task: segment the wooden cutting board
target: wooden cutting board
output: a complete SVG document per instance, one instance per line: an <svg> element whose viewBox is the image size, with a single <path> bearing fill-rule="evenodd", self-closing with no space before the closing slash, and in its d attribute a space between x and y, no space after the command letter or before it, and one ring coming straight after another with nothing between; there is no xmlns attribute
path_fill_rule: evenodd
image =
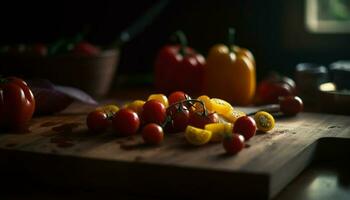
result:
<svg viewBox="0 0 350 200"><path fill-rule="evenodd" d="M44 183L74 187L110 188L125 192L170 197L185 197L190 198L218 196L239 197L251 198L256 197L267 199L272 198L279 192L315 159L320 156L340 156L342 152L349 152L347 147L350 143L350 116L303 113L295 117L277 118L276 128L269 133L257 135L247 142L247 147L236 156L229 156L225 154L221 143L210 144L199 147L194 147L187 144L182 134L167 134L162 145L154 147L144 145L139 135L131 138L118 138L112 132L96 135L89 134L85 124L86 114L93 108L75 104L61 114L50 116L34 118L31 122L28 130L23 133L6 133L0 134L0 166L5 169L34 175L35 179Z"/></svg>

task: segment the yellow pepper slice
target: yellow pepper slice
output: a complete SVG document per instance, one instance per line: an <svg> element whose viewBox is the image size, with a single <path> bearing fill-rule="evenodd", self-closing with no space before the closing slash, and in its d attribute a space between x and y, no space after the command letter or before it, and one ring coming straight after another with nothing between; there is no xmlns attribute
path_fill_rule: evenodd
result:
<svg viewBox="0 0 350 200"><path fill-rule="evenodd" d="M212 134L212 132L207 130L202 129L191 126L187 126L185 132L185 137L188 142L193 145L203 145L209 142L211 138Z"/></svg>
<svg viewBox="0 0 350 200"><path fill-rule="evenodd" d="M231 112L220 115L227 121L234 124L235 122L239 117L246 116L246 115L247 114L242 111L236 109Z"/></svg>
<svg viewBox="0 0 350 200"><path fill-rule="evenodd" d="M134 101L130 103L125 105L125 107L129 109L134 111L135 112L140 116L140 113L141 115L143 108L144 103L145 105L145 101L141 100L134 100Z"/></svg>
<svg viewBox="0 0 350 200"><path fill-rule="evenodd" d="M119 107L115 105L111 104L107 105L106 105L98 107L94 110L104 112L109 116L113 116L115 113L119 111Z"/></svg>
<svg viewBox="0 0 350 200"><path fill-rule="evenodd" d="M265 132L269 131L273 129L275 125L275 121L274 117L270 114L264 111L260 111L255 114L254 117L258 130Z"/></svg>
<svg viewBox="0 0 350 200"><path fill-rule="evenodd" d="M214 98L210 99L212 107L212 110L218 113L219 114L224 115L228 113L232 113L234 109L233 108L230 103L229 103L226 101L222 99L217 98Z"/></svg>
<svg viewBox="0 0 350 200"><path fill-rule="evenodd" d="M151 94L148 98L148 100L157 100L163 104L166 108L169 106L168 98L163 94Z"/></svg>
<svg viewBox="0 0 350 200"><path fill-rule="evenodd" d="M221 142L224 138L226 134L232 134L233 124L229 123L213 123L205 125L205 130L211 131L212 132L212 136L210 141L213 142Z"/></svg>
<svg viewBox="0 0 350 200"><path fill-rule="evenodd" d="M226 121L231 123L234 124L238 118L243 117L241 116L246 116L245 112L235 109L236 110L231 111L233 112L226 113L221 115Z"/></svg>
<svg viewBox="0 0 350 200"><path fill-rule="evenodd" d="M204 105L209 112L212 112L212 104L209 97L205 95L201 95L203 96L200 96L196 99L201 101L205 104ZM203 106L199 103L195 103L194 106L196 112L202 112L203 110Z"/></svg>

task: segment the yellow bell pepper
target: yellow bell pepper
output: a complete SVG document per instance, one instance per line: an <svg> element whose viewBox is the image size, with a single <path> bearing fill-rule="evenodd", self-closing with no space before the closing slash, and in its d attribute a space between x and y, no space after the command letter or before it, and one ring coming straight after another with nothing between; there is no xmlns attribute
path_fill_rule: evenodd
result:
<svg viewBox="0 0 350 200"><path fill-rule="evenodd" d="M233 45L234 30L229 28L229 45L218 44L211 48L208 55L207 64L205 71L205 87L206 93L210 96L214 96L225 100L234 105L247 105L251 104L255 93L256 83L256 74L254 57L252 55L248 50Z"/></svg>

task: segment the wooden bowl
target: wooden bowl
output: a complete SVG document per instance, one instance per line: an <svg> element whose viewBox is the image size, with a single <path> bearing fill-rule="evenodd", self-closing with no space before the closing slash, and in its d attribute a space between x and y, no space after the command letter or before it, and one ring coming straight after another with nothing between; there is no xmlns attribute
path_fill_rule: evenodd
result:
<svg viewBox="0 0 350 200"><path fill-rule="evenodd" d="M97 97L106 95L111 87L117 69L117 65L119 58L119 50L114 49L100 51L102 52L95 56L87 56L71 54L44 57L28 55L20 55L2 56L0 59L0 73L7 76L12 75L19 76L25 78L42 78L47 79L57 84L72 86L82 89L91 95Z"/></svg>

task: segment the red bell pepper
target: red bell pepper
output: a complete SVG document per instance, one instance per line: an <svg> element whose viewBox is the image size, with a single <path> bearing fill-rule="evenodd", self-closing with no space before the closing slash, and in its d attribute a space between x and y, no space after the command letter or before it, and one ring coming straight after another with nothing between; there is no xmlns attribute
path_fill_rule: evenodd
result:
<svg viewBox="0 0 350 200"><path fill-rule="evenodd" d="M198 94L202 91L203 87L203 82L204 70L206 62L204 57L193 49L187 46L187 41L185 35L179 30L176 34L180 42L180 45L168 45L162 48L158 54L156 59L155 66L155 85L157 89L165 93L169 93L178 90L180 90L190 94Z"/></svg>

